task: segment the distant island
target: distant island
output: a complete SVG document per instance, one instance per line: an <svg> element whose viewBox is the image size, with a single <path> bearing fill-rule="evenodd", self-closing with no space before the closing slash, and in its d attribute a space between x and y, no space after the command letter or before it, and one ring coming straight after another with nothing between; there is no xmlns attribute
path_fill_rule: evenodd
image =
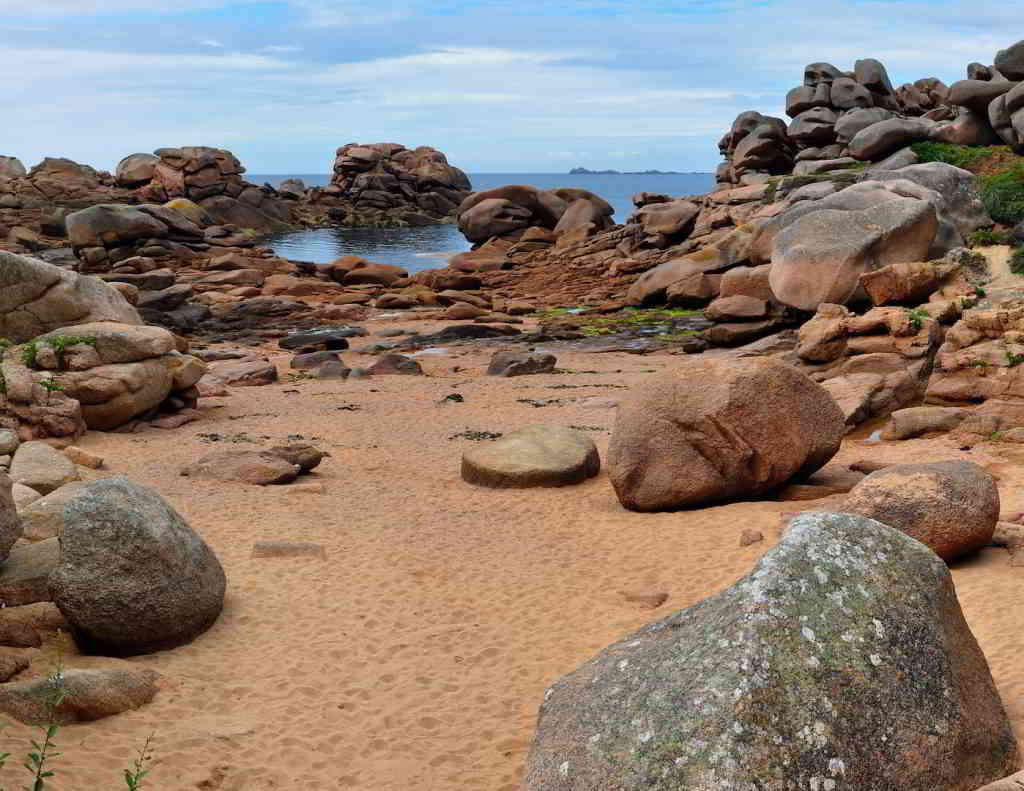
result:
<svg viewBox="0 0 1024 791"><path fill-rule="evenodd" d="M692 172L686 173L674 171L649 170L632 172L624 172L610 169L606 170L592 170L582 167L574 167L569 172L570 175L705 175L700 172Z"/></svg>

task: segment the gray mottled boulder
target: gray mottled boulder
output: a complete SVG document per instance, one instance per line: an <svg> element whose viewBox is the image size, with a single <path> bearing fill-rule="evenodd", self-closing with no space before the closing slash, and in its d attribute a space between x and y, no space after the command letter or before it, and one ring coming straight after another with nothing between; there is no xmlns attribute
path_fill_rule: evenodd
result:
<svg viewBox="0 0 1024 791"><path fill-rule="evenodd" d="M837 112L827 107L816 107L799 114L789 125L787 132L789 138L802 146L814 146L827 145L835 141L835 124L838 119Z"/></svg>
<svg viewBox="0 0 1024 791"><path fill-rule="evenodd" d="M71 325L99 321L110 321L137 325L143 323L138 313L117 290L96 278L83 276L35 259L0 251L0 336L16 343L24 342L48 331Z"/></svg>
<svg viewBox="0 0 1024 791"><path fill-rule="evenodd" d="M811 475L835 454L845 431L844 417L829 393L798 370L773 358L691 360L648 378L620 404L609 448L608 473L621 503L628 509L643 511L669 510L761 494L799 475Z"/></svg>
<svg viewBox="0 0 1024 791"><path fill-rule="evenodd" d="M949 572L937 556L914 539L868 518L846 514L810 513L794 518L778 546L764 555L750 575L718 595L640 630L605 650L547 690L523 783L524 791L620 791L842 789L922 791L971 791L1018 769L1017 745L984 657L961 612Z"/></svg>
<svg viewBox="0 0 1024 791"><path fill-rule="evenodd" d="M168 232L166 225L150 215L132 206L117 204L99 204L67 215L66 222L69 241L77 248L90 247L116 246L122 242L166 236Z"/></svg>
<svg viewBox="0 0 1024 791"><path fill-rule="evenodd" d="M580 431L560 426L541 425L526 427L506 435L496 441L483 443L463 454L461 473L464 480L473 484L495 488L519 488L565 486L580 483L598 474L601 465L596 445L590 437Z"/></svg>
<svg viewBox="0 0 1024 791"><path fill-rule="evenodd" d="M1006 78L1011 81L1017 81L1024 80L1024 41L1020 41L997 53L994 62L994 68Z"/></svg>
<svg viewBox="0 0 1024 791"><path fill-rule="evenodd" d="M841 115L835 125L837 139L840 143L847 144L861 130L879 122L887 120L893 117L892 112L883 108L873 107L852 110Z"/></svg>
<svg viewBox="0 0 1024 791"><path fill-rule="evenodd" d="M66 505L65 524L60 539L62 556L60 564L49 580L53 600L68 621L81 647L90 652L114 655L133 655L168 649L190 642L214 624L222 609L226 583L223 568L211 549L172 507L154 491L121 477L90 483L87 491Z"/></svg>
<svg viewBox="0 0 1024 791"><path fill-rule="evenodd" d="M948 98L950 104L967 108L984 116L993 100L1011 90L1014 86L1013 82L1003 81L996 82L968 79L953 83L950 87Z"/></svg>
<svg viewBox="0 0 1024 791"><path fill-rule="evenodd" d="M11 478L4 472L0 470L0 562L6 559L15 543L22 534L22 527L13 493L13 484Z"/></svg>
<svg viewBox="0 0 1024 791"><path fill-rule="evenodd" d="M902 261L918 261L926 258L938 229L938 220L934 206L927 201L894 196L889 200L858 211L823 210L807 213L780 232L775 238L771 257L772 267L769 280L773 292L783 304L810 311L825 303L844 304L856 294L863 273Z"/></svg>
<svg viewBox="0 0 1024 791"><path fill-rule="evenodd" d="M869 126L857 132L848 144L848 154L856 159L864 161L878 161L900 149L916 142L927 140L935 123L919 119L892 118Z"/></svg>

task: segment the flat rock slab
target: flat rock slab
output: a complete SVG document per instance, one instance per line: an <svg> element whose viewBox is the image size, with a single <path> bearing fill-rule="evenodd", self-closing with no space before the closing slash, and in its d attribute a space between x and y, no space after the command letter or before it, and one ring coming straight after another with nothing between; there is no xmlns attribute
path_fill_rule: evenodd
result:
<svg viewBox="0 0 1024 791"><path fill-rule="evenodd" d="M314 557L326 558L326 552L322 545L312 543L290 542L255 542L251 553L253 558Z"/></svg>
<svg viewBox="0 0 1024 791"><path fill-rule="evenodd" d="M582 432L564 427L539 425L527 427L511 433L494 442L466 451L462 461L462 478L469 483L496 488L520 488L561 486L576 484L597 475L600 469L600 460L596 446L591 438Z"/></svg>

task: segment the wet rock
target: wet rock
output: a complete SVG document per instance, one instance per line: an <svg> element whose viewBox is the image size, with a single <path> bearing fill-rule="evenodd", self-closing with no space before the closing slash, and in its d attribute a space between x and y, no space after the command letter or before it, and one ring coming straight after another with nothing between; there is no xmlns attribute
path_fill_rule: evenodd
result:
<svg viewBox="0 0 1024 791"><path fill-rule="evenodd" d="M764 555L751 574L722 593L635 632L554 684L546 693L522 786L529 791L564 791L568 789L743 788L763 786L768 777L780 788L842 787L969 791L1017 769L1017 746L985 660L962 615L947 568L930 550L908 536L862 516L811 512L794 518L778 546Z"/></svg>

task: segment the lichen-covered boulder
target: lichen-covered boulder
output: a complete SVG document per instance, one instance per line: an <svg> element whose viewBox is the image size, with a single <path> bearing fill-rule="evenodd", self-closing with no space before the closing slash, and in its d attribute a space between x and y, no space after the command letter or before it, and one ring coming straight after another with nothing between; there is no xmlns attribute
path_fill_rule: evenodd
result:
<svg viewBox="0 0 1024 791"><path fill-rule="evenodd" d="M214 624L222 609L226 583L222 566L211 549L172 507L155 492L123 477L93 482L66 506L65 523L60 538L62 560L49 579L53 600L68 621L79 644L88 652L121 656L139 654L172 648L190 642Z"/></svg>
<svg viewBox="0 0 1024 791"><path fill-rule="evenodd" d="M829 393L798 370L771 358L693 360L645 380L620 405L609 448L608 473L621 503L627 508L640 511L667 510L761 494L800 474L808 475L820 468L836 453L845 430L843 415Z"/></svg>
<svg viewBox="0 0 1024 791"><path fill-rule="evenodd" d="M935 554L909 536L862 516L810 512L794 518L778 546L764 555L751 574L720 594L640 630L608 648L547 690L523 783L524 791L652 791L744 789L900 789L904 791L971 791L1018 769L1017 746L985 659L963 617L948 570Z"/></svg>

